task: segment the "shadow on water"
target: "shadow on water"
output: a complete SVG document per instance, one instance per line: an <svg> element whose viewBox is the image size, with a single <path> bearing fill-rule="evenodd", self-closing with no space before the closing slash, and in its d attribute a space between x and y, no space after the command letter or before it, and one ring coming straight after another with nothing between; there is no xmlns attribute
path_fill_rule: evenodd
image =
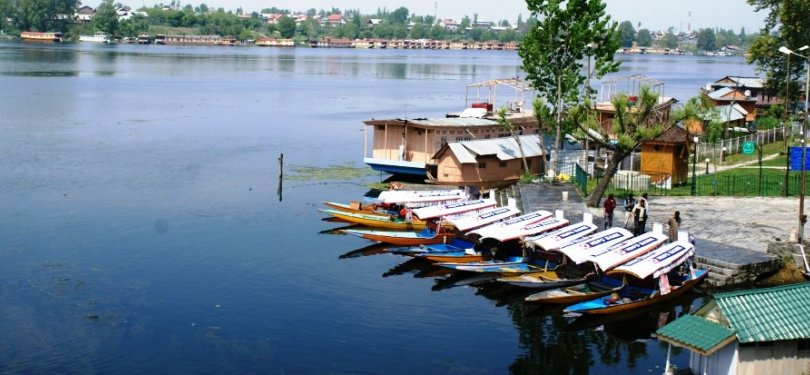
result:
<svg viewBox="0 0 810 375"><path fill-rule="evenodd" d="M390 245L383 243L375 243L370 245L357 249L347 252L338 256L339 259L344 259L355 258L386 253L388 252Z"/></svg>
<svg viewBox="0 0 810 375"><path fill-rule="evenodd" d="M408 273L418 274L420 272L428 269L435 266L429 261L424 259L418 258L411 258L406 261L395 266L391 268L387 271L383 273L382 277L387 277L401 275Z"/></svg>

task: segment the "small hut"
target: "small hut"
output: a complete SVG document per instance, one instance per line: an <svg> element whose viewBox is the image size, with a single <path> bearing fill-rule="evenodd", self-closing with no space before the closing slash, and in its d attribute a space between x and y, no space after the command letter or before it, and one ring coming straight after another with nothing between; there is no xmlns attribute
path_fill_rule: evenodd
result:
<svg viewBox="0 0 810 375"><path fill-rule="evenodd" d="M659 184L665 183L667 179L671 177L671 184L687 183L688 173L689 144L687 131L679 126L672 126L655 139L644 143L641 147L641 160L640 171L642 174L651 176L651 180Z"/></svg>

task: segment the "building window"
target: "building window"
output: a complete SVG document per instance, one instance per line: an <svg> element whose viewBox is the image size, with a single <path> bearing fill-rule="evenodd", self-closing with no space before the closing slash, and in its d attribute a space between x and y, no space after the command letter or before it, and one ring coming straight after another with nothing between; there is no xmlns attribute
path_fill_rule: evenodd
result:
<svg viewBox="0 0 810 375"><path fill-rule="evenodd" d="M479 162L478 165L479 169L485 169L486 167L486 163L484 162Z"/></svg>
<svg viewBox="0 0 810 375"><path fill-rule="evenodd" d="M385 126L383 125L377 125L376 128L378 130L385 130Z"/></svg>
<svg viewBox="0 0 810 375"><path fill-rule="evenodd" d="M490 139L491 135L490 134L486 134L484 138L486 139Z"/></svg>
<svg viewBox="0 0 810 375"><path fill-rule="evenodd" d="M527 159L526 162L528 167L531 167L531 159Z"/></svg>
<svg viewBox="0 0 810 375"><path fill-rule="evenodd" d="M443 146L447 144L447 140L446 137L441 137L441 146Z"/></svg>
<svg viewBox="0 0 810 375"><path fill-rule="evenodd" d="M499 163L499 167L502 168L508 167L507 166L507 162L505 161L500 161Z"/></svg>

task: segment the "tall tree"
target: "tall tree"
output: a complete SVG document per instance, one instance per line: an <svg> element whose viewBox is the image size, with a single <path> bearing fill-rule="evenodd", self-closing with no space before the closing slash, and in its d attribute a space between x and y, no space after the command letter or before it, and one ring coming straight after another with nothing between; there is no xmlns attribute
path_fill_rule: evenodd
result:
<svg viewBox="0 0 810 375"><path fill-rule="evenodd" d="M279 19L278 23L278 27L280 34L282 38L292 38L295 34L296 28L296 24L295 20L288 16L284 15Z"/></svg>
<svg viewBox="0 0 810 375"><path fill-rule="evenodd" d="M631 47L636 39L636 31L631 22L629 21L624 21L619 24L620 44L623 47Z"/></svg>
<svg viewBox="0 0 810 375"><path fill-rule="evenodd" d="M665 34L662 41L665 47L670 49L674 49L678 48L679 44L679 40L677 35L675 35L674 30L671 26Z"/></svg>
<svg viewBox="0 0 810 375"><path fill-rule="evenodd" d="M658 96L646 87L642 87L635 103L631 104L628 95L617 95L611 101L616 111L612 126L613 140L608 136L591 111L582 111L582 106L571 114L579 125L591 130L587 133L591 141L596 142L602 148L610 151L608 163L603 176L588 199L587 204L592 207L597 207L612 178L614 177L619 165L626 157L643 143L659 136L670 124L665 122L665 114L657 110ZM600 134L600 138L589 136L594 132Z"/></svg>
<svg viewBox="0 0 810 375"><path fill-rule="evenodd" d="M543 104L534 106L543 123L552 123L555 135L554 152L551 167L559 171L559 148L563 131L573 128L572 123L564 119L569 108L584 104L579 90L588 81L583 68L585 62L595 58L592 72L598 79L608 73L618 71L619 62L614 61L614 53L618 48L618 39L617 26L605 12L605 4L599 0L526 0L532 18L537 20L522 41L518 52L522 60L523 69L527 74L527 78L538 91L540 97L545 98ZM590 89L584 91L591 94L595 91ZM553 130L545 126L545 132Z"/></svg>
<svg viewBox="0 0 810 375"><path fill-rule="evenodd" d="M698 31L696 45L698 49L705 51L713 51L717 49L716 45L716 41L715 34L714 30L710 28L705 28Z"/></svg>
<svg viewBox="0 0 810 375"><path fill-rule="evenodd" d="M118 35L119 25L118 17L112 0L103 0L96 10L91 22L93 26L96 30L104 32L113 36Z"/></svg>
<svg viewBox="0 0 810 375"><path fill-rule="evenodd" d="M14 24L21 30L48 31L65 31L69 23L72 22L72 17L78 4L78 0L17 0L13 16Z"/></svg>
<svg viewBox="0 0 810 375"><path fill-rule="evenodd" d="M652 44L652 37L651 33L649 29L640 29L637 34L637 45L643 47L650 47Z"/></svg>
<svg viewBox="0 0 810 375"><path fill-rule="evenodd" d="M780 45L795 50L804 45L810 44L810 16L810 1L804 0L747 0L748 4L752 5L757 12L762 11L767 13L765 24L749 50L750 54L748 62L756 65L758 70L765 73L768 88L771 92L784 97L787 83L790 97L797 98L797 85L792 85L788 83L797 81L802 75L804 68L800 62L795 60L791 61L788 72L787 55L777 52Z"/></svg>

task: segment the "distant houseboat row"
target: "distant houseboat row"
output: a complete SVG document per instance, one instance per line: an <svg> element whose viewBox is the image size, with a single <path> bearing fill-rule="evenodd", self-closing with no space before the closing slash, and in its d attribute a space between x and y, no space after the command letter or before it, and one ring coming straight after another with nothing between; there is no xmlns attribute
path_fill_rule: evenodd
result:
<svg viewBox="0 0 810 375"><path fill-rule="evenodd" d="M454 41L423 39L414 40L398 39L393 40L379 39L367 39L325 38L309 40L303 43L296 43L294 39L261 37L254 40L240 40L230 36L208 35L178 35L160 34L153 36L142 34L137 37L129 37L121 39L121 43L171 45L199 45L222 46L247 46L254 45L264 47L296 47L325 48L387 49L435 49L458 50L517 50L520 45L516 42L510 42L488 41L484 42L464 41ZM31 32L27 31L21 33L21 39L27 41L63 42L63 34L58 32Z"/></svg>

